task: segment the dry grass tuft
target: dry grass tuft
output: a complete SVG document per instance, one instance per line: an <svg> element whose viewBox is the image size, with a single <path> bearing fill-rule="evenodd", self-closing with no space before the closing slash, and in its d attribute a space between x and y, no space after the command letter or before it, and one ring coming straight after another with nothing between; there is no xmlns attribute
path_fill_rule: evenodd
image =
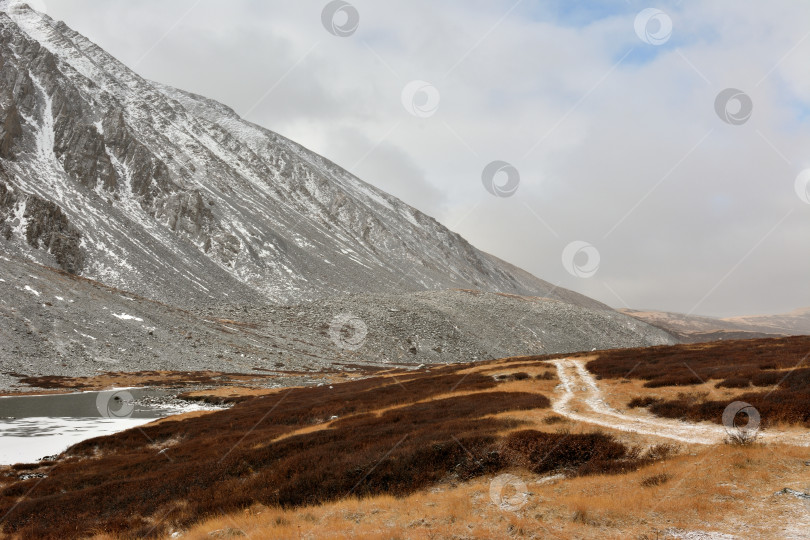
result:
<svg viewBox="0 0 810 540"><path fill-rule="evenodd" d="M645 478L641 481L641 486L646 487L653 487L662 485L669 481L673 477L669 474L665 473L660 473L655 475L649 476Z"/></svg>

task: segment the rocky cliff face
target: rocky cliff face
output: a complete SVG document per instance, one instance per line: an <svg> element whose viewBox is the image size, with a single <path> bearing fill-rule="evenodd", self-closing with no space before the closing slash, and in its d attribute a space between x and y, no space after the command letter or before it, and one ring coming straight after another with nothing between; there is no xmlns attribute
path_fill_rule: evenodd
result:
<svg viewBox="0 0 810 540"><path fill-rule="evenodd" d="M80 273L84 264L84 254L81 248L81 234L70 222L59 206L52 202L14 189L11 184L0 181L0 236L7 241L22 243L35 250L40 250L50 256L58 267L72 274Z"/></svg>

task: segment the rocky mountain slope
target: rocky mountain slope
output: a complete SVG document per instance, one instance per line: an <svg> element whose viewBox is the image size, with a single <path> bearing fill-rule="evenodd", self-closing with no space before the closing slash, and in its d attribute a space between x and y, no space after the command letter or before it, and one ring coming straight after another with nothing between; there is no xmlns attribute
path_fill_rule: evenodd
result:
<svg viewBox="0 0 810 540"><path fill-rule="evenodd" d="M225 106L199 96L144 80L80 34L23 4L0 0L0 370L0 387L9 387L19 376L58 375L87 376L99 373L151 370L214 370L231 372L316 371L335 365L460 362L506 356L673 343L673 337L582 295L556 287L479 250L431 218L367 184L331 162L278 135L245 121Z"/></svg>
<svg viewBox="0 0 810 540"><path fill-rule="evenodd" d="M27 258L143 295L180 305L266 301L292 303L337 293L375 293L466 288L554 298L587 307L606 308L591 299L553 286L480 251L438 222L362 181L327 160L274 133L242 120L230 109L214 101L144 80L83 36L27 6L0 0L0 238Z"/></svg>
<svg viewBox="0 0 810 540"><path fill-rule="evenodd" d="M21 376L94 376L100 373L154 370L185 371L209 370L242 373L318 372L326 368L350 371L352 365L393 366L463 362L519 355L581 351L596 348L640 347L675 342L669 334L614 311L581 307L555 300L461 290L435 291L393 295L343 295L295 305L234 305L218 304L195 310L180 309L6 254L0 249L0 389L11 388Z"/></svg>

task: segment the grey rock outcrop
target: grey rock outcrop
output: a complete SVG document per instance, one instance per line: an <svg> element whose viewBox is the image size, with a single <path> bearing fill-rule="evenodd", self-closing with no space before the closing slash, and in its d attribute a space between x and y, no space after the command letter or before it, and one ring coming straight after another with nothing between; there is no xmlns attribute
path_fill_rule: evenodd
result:
<svg viewBox="0 0 810 540"><path fill-rule="evenodd" d="M59 206L48 200L16 190L8 184L0 180L0 236L7 241L23 242L28 246L36 250L41 250L53 257L56 266L72 274L79 274L84 264L84 254L81 248L81 234L70 222L68 218Z"/></svg>

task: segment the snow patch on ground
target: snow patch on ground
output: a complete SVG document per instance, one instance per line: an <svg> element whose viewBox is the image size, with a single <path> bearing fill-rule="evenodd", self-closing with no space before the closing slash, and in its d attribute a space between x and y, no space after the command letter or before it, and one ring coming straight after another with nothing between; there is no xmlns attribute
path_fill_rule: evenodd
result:
<svg viewBox="0 0 810 540"><path fill-rule="evenodd" d="M694 531L684 531L676 529L671 529L664 532L669 537L685 540L739 540L739 537L728 534L716 532Z"/></svg>
<svg viewBox="0 0 810 540"><path fill-rule="evenodd" d="M143 319L141 318L126 314L122 313L121 314L117 314L113 313L112 315L117 318L121 320L133 320L139 322L143 322Z"/></svg>
<svg viewBox="0 0 810 540"><path fill-rule="evenodd" d="M94 337L80 332L78 330L74 329L74 332L81 336L95 341L98 339Z"/></svg>
<svg viewBox="0 0 810 540"><path fill-rule="evenodd" d="M29 286L26 285L24 289L26 291L31 293L38 297L42 294Z"/></svg>

